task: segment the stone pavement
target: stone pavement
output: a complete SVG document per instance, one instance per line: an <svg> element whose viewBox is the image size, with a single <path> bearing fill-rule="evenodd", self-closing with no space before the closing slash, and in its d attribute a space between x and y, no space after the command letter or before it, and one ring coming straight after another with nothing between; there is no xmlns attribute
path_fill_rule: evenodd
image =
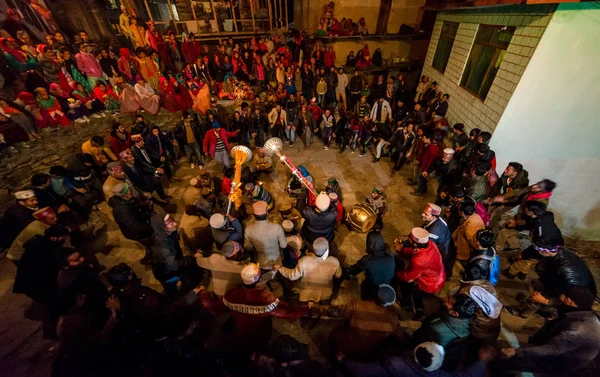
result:
<svg viewBox="0 0 600 377"><path fill-rule="evenodd" d="M314 178L317 188L323 188L328 177L336 177L340 183L346 208L364 199L376 184L384 187L388 203L388 211L384 219L383 235L389 245L396 236L408 234L411 228L421 224L420 213L427 202L434 199L433 194L423 197L411 196L412 187L405 185L410 166L393 177L389 177L391 166L387 158L376 164L372 163L369 155L362 157L348 150L341 155L336 147L324 152L318 140L307 150L301 141L292 146L284 144L284 152L297 165L304 165ZM12 294L12 284L16 269L12 263L5 259L0 262L0 376L23 377L48 376L55 348L56 342L43 338L42 321L43 309L24 296ZM90 243L88 251L94 251L99 262L107 268L122 262L130 264L145 284L160 290L160 284L153 278L150 268L139 263L145 250L138 244L123 238L117 226L101 212L101 217L109 223L104 234L97 240ZM275 319L275 334L289 334L310 345L312 357L323 359L328 333L341 321L323 319L310 331L303 330L298 323ZM366 235L349 231L345 226L340 226L334 238L340 252L337 256L343 265L351 265L364 255ZM534 316L527 320L516 318L503 311L502 319L505 330L502 336L514 343L516 339L522 342L542 324L542 318ZM265 187L275 196L277 201L285 200L287 196L283 191L291 173L284 166L277 164L275 172L264 180ZM166 189L178 202L177 221L180 217L184 206L180 199L189 179L196 173L183 158L181 167L175 174L183 180ZM501 278L497 288L502 302L506 305L515 304L514 298L518 292L527 292L529 283ZM339 297L334 300L335 305L359 298L359 285L364 276L343 282ZM419 327L420 323L404 319L401 324L411 331ZM427 301L427 311L435 310L436 300L432 298ZM218 170L213 160L205 167L214 174ZM175 114L160 114L169 121L178 118ZM111 248L104 248L105 241L110 240ZM102 212L107 211L106 204L100 206ZM88 136L78 138L78 143Z"/></svg>

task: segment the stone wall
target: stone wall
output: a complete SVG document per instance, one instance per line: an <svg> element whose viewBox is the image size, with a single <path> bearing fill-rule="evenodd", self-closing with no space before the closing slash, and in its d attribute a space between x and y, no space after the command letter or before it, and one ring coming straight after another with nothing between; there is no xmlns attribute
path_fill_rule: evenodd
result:
<svg viewBox="0 0 600 377"><path fill-rule="evenodd" d="M57 165L65 166L74 158L76 154L81 152L81 144L95 135L103 136L107 146L109 142L109 136L113 120L111 116L99 119L91 118L91 122L82 124L76 123L69 127L42 133L43 140L29 143L30 148L25 148L21 145L14 145L20 152L11 157L0 159L0 214L4 213L7 207L14 203L14 192L29 188L31 176L36 173L47 173L50 167ZM156 116L143 114L147 121L155 123L166 129L171 129L180 118L179 113L171 114L164 110ZM129 129L133 121L132 115L120 116L117 118Z"/></svg>
<svg viewBox="0 0 600 377"><path fill-rule="evenodd" d="M556 5L518 5L516 6L505 6L477 9L466 9L440 12L436 20L423 70L423 73L438 82L440 90L451 95L447 117L451 124L461 122L469 129L476 127L489 132L494 131L532 56L556 8ZM484 101L459 86L463 71L480 24L492 25L515 26L516 29L488 95ZM444 74L432 67L433 60L444 21L456 22L460 23L454 44Z"/></svg>

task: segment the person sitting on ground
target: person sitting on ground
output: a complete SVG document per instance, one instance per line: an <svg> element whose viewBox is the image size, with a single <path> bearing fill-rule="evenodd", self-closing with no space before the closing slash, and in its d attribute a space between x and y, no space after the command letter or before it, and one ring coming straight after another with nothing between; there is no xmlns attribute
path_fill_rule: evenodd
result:
<svg viewBox="0 0 600 377"><path fill-rule="evenodd" d="M58 219L57 215L51 207L45 207L33 213L33 216L36 220L27 225L20 233L9 248L6 257L18 265L24 251L24 244L35 236L44 234L45 230L49 228L49 227L58 223Z"/></svg>
<svg viewBox="0 0 600 377"><path fill-rule="evenodd" d="M552 319L556 316L555 306L559 304L560 295L565 293L566 289L570 284L587 288L595 295L597 291L594 279L588 266L581 258L572 251L554 242L546 235L538 236L534 235L532 242L535 250L541 258L535 269L540 279L531 282L532 290L531 296L521 301L518 307L506 307L507 311L513 315L525 318L539 311L546 317Z"/></svg>
<svg viewBox="0 0 600 377"><path fill-rule="evenodd" d="M466 338L470 332L470 324L478 304L466 294L458 294L449 297L445 303L440 314L426 319L418 330L412 335L413 342L420 343L426 341L436 342L445 348L455 340Z"/></svg>
<svg viewBox="0 0 600 377"><path fill-rule="evenodd" d="M180 223L179 232L181 239L182 248L186 254L193 254L198 250L211 250L213 242L212 237L211 230L209 226L209 220L202 215L200 210L194 205L186 205L185 210L181 218Z"/></svg>
<svg viewBox="0 0 600 377"><path fill-rule="evenodd" d="M592 310L594 304L595 296L589 289L576 285L568 285L560 297L560 317L555 321L548 322L535 334L529 338L528 345L517 349L513 348L502 348L502 353L508 360L504 359L498 360L497 368L510 372L528 372L538 374L557 376L564 375L575 375L591 365L600 351L600 322Z"/></svg>
<svg viewBox="0 0 600 377"><path fill-rule="evenodd" d="M398 376L409 377L481 377L486 376L486 364L495 358L495 353L493 349L488 347L482 348L479 354L479 360L460 372L456 372L450 373L440 369L444 361L445 352L442 346L433 342L425 342L418 345L414 350L414 352L406 353L402 356L395 356L389 357L384 360L363 363L349 359L343 354L338 354L337 358L342 364L348 376L355 377L394 377Z"/></svg>
<svg viewBox="0 0 600 377"><path fill-rule="evenodd" d="M372 194L365 199L365 203L371 205L375 211L379 219L382 219L384 214L387 210L387 202L385 197L383 188L380 186L378 186L373 188Z"/></svg>
<svg viewBox="0 0 600 377"><path fill-rule="evenodd" d="M258 148L257 152L254 156L254 162L256 166L258 173L264 173L267 175L271 174L273 171L272 157L268 156L265 152L263 148Z"/></svg>
<svg viewBox="0 0 600 377"><path fill-rule="evenodd" d="M554 220L554 214L546 210L546 205L542 202L533 200L525 203L521 214L521 220L510 220L507 224L508 227L501 230L496 241L496 247L505 252L517 250L521 251L518 235L519 229L528 230L532 238L545 236L549 238L550 242L560 246L564 246L564 240L561 232ZM504 276L513 279L517 276L522 280L525 280L532 265L541 258L534 248L531 244L529 247L515 255L509 268L504 271ZM504 249L505 244L513 245L514 248L508 249Z"/></svg>
<svg viewBox="0 0 600 377"><path fill-rule="evenodd" d="M367 235L366 247L367 255L363 257L356 263L348 268L347 273L351 278L362 272L365 272L365 278L361 284L361 300L367 300L377 297L377 292L382 284L390 284L395 272L395 260L393 255L387 251L383 236L380 231L370 231Z"/></svg>
<svg viewBox="0 0 600 377"><path fill-rule="evenodd" d="M299 295L299 301L304 302L313 301L318 303L329 301L334 293L335 284L334 279L339 279L342 275L342 271L339 261L334 257L329 255L329 244L325 238L321 237L314 241L312 246L313 252L308 254L300 259L296 267L292 269L276 266L275 269L284 277L292 281L300 280L294 289Z"/></svg>
<svg viewBox="0 0 600 377"><path fill-rule="evenodd" d="M210 218L210 223L212 235L218 250L220 250L227 241L234 241L240 243L244 243L244 230L240 221L229 214L224 215L220 213L215 213Z"/></svg>

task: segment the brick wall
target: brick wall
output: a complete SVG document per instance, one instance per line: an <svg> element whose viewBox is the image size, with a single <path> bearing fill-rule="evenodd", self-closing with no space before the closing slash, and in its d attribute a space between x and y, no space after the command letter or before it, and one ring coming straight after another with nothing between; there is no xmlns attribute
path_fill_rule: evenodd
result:
<svg viewBox="0 0 600 377"><path fill-rule="evenodd" d="M505 6L477 9L469 9L440 12L437 17L426 58L423 73L438 82L440 90L451 95L447 117L450 123L464 123L467 129L479 128L485 131L493 132L508 103L556 8L556 5L518 5L516 6ZM486 99L483 101L459 86L463 71L480 24L510 26L517 27ZM458 22L459 27L444 75L431 66L437 46L443 21Z"/></svg>

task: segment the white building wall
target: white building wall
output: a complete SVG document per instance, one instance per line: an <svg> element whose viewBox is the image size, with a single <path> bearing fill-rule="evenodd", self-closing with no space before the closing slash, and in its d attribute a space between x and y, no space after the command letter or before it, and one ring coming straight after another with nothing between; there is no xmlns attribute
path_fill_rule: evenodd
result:
<svg viewBox="0 0 600 377"><path fill-rule="evenodd" d="M450 94L449 107L447 117L450 123L464 123L467 129L479 128L485 131L493 132L501 117L546 28L556 7L555 5L517 5L486 8L465 9L440 12L437 17L424 66L423 73L438 82L440 91ZM511 26L517 26L506 54L486 99L483 101L459 86L460 82L479 24ZM437 46L443 21L459 22L460 24L444 75L431 66Z"/></svg>
<svg viewBox="0 0 600 377"><path fill-rule="evenodd" d="M600 240L600 67L598 63L600 59L600 2L561 4L557 9L507 106L492 138L491 147L496 153L499 172L511 161L519 161L529 171L531 183L546 178L554 180L559 185L550 202L550 209L555 213L558 224L566 234L588 240Z"/></svg>

